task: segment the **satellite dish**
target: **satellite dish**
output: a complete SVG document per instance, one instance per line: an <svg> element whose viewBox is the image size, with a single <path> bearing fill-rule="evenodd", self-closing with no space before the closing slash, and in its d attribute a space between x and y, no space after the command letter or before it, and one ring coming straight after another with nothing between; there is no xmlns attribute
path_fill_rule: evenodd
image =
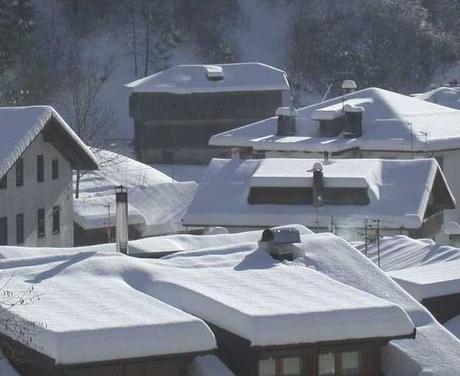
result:
<svg viewBox="0 0 460 376"><path fill-rule="evenodd" d="M323 167L321 163L317 162L313 165L313 171L317 171L321 172L323 169Z"/></svg>

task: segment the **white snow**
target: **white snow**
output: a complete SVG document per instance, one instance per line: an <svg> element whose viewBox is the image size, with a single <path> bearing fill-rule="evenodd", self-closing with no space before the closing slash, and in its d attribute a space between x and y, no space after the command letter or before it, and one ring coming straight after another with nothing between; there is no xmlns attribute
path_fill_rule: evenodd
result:
<svg viewBox="0 0 460 376"><path fill-rule="evenodd" d="M460 293L460 260L438 263L411 268L397 270L388 272L388 275L415 298L419 301L427 298L443 296Z"/></svg>
<svg viewBox="0 0 460 376"><path fill-rule="evenodd" d="M236 376L214 355L197 356L191 361L188 367L187 375L190 376Z"/></svg>
<svg viewBox="0 0 460 376"><path fill-rule="evenodd" d="M87 252L82 252L74 255L64 254L46 257L10 259L0 261L2 277L8 280L8 290L24 291L33 286L33 291L25 295L31 298L31 302L16 306L4 313L5 317L11 316L17 319L40 324L32 333L32 347L56 360L56 364L70 364L161 355L170 355L211 350L215 348L215 340L213 334L204 322L188 314L170 306L144 293L141 288L151 281L149 268L140 260L118 254ZM10 334L6 328L0 328L5 334ZM21 342L25 338L16 338Z"/></svg>
<svg viewBox="0 0 460 376"><path fill-rule="evenodd" d="M460 315L459 315L444 323L444 327L450 331L453 334L460 340Z"/></svg>
<svg viewBox="0 0 460 376"><path fill-rule="evenodd" d="M427 92L415 94L412 95L413 97L448 107L460 110L460 87L448 87L442 86Z"/></svg>
<svg viewBox="0 0 460 376"><path fill-rule="evenodd" d="M287 345L328 341L412 335L413 326L407 315L399 306L331 279L328 275L302 265L278 263L256 243L244 243L237 245L209 248L205 250L182 252L157 260L146 260L151 266L155 281L148 290L149 294L248 340L254 346Z"/></svg>
<svg viewBox="0 0 460 376"><path fill-rule="evenodd" d="M382 227L396 229L403 228L419 228L422 224L436 174L440 174L445 184L445 180L436 161L432 159L402 160L348 159L331 160L329 164L323 165L325 187L368 187L369 205L327 205L317 208L310 205L278 205L274 204L252 205L248 203L250 187L312 187L312 166L319 160L303 159L266 158L261 160L228 160L216 159L212 160L196 194L184 218L184 225L268 227L297 223L312 227L328 227L333 219L335 225L363 227L365 219L380 219ZM450 199L455 202L451 194Z"/></svg>
<svg viewBox="0 0 460 376"><path fill-rule="evenodd" d="M460 111L435 104L411 97L377 88L368 88L346 95L344 103L342 96L306 107L298 110L299 114L296 123L297 132L295 136L277 136L277 118L274 117L216 135L209 140L209 145L252 147L257 150L320 152L326 151L337 152L357 148L362 150L425 151L433 151L460 148ZM336 112L345 104L359 105L363 110L362 136L354 139L344 138L340 135L336 137L319 137L319 122L312 119L319 111Z"/></svg>
<svg viewBox="0 0 460 376"><path fill-rule="evenodd" d="M50 120L53 118L62 129L78 146L87 159L91 162L91 167L97 165L97 160L92 152L75 133L71 128L51 106L29 106L27 107L0 107L0 131L1 135L0 144L0 177L6 174L12 167L16 161L23 153Z"/></svg>
<svg viewBox="0 0 460 376"><path fill-rule="evenodd" d="M302 236L302 249L304 253L302 260L305 265L312 267L333 279L399 305L407 312L417 328L416 339L392 340L382 351L382 363L383 373L387 376L457 376L460 368L460 342L438 323L426 309L401 288L363 255L358 252L347 242L331 234L316 234L312 235Z"/></svg>
<svg viewBox="0 0 460 376"><path fill-rule="evenodd" d="M276 68L261 63L254 62L240 63L212 65L222 69L224 78L220 80L208 80L207 73L209 66L203 65L178 65L125 85L134 92L157 92L181 94L204 92L218 92L241 91L266 90L289 90L289 86L285 72Z"/></svg>
<svg viewBox="0 0 460 376"><path fill-rule="evenodd" d="M161 172L147 165L124 156L104 150L98 150L97 155L100 162L100 169L96 171L90 171L81 177L79 199L74 199L74 221L84 229L104 228L115 223L115 187L121 185L128 187L128 219L130 224L136 225L143 236L180 232L185 230L181 222L198 186L195 182L177 182Z"/></svg>
<svg viewBox="0 0 460 376"><path fill-rule="evenodd" d="M391 271L433 264L449 262L455 260L460 260L460 249L449 246L440 245L429 239L415 239L402 235L390 237L384 237L380 239L380 266L383 271ZM364 242L351 242L355 247L363 253L366 253L369 258L376 263L378 259L378 248L376 242L369 244L366 252Z"/></svg>

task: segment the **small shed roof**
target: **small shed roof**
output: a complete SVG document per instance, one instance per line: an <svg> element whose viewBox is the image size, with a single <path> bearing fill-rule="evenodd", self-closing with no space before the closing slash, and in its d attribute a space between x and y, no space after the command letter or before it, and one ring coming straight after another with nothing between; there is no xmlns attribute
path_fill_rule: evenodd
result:
<svg viewBox="0 0 460 376"><path fill-rule="evenodd" d="M39 133L43 132L45 139L51 142L65 158L71 162L72 169L93 170L98 168L96 157L58 113L51 106L30 106L26 107L0 107L0 177L6 174Z"/></svg>
<svg viewBox="0 0 460 376"><path fill-rule="evenodd" d="M180 94L214 92L262 91L281 90L289 90L289 85L284 71L262 63L254 62L248 62L246 63L220 64L206 65L178 65L125 85L134 92L149 93L169 93ZM209 69L214 67L222 69L222 79L215 79L215 77L208 78Z"/></svg>
<svg viewBox="0 0 460 376"><path fill-rule="evenodd" d="M369 200L368 205L356 204L338 205L325 203L323 207L315 207L311 204L250 204L248 200L251 189L258 187L280 188L278 195L283 195L283 188L312 188L312 168L314 164L322 161L311 159L300 159L268 158L260 160L232 160L216 159L212 160L196 194L184 218L184 225L255 227L270 227L288 224L292 222L299 223L309 227L329 227L333 221L336 226L355 227L363 227L366 219L374 220L379 219L383 228L419 228L423 222L431 193L436 182L436 189L443 189L442 197L434 196L434 200L447 200L448 208L454 208L455 202L437 162L433 159L402 160L346 159L331 160L329 164L323 164L324 187L367 189Z"/></svg>
<svg viewBox="0 0 460 376"><path fill-rule="evenodd" d="M418 151L422 152L455 149L460 149L460 111L412 97L377 88L369 88L299 109L296 121L296 134L292 136L277 136L277 118L273 117L245 126L227 131L213 136L209 141L210 145L221 146L252 147L256 150L294 151L311 152L341 152L353 149L385 151L401 151L405 152ZM323 118L334 116L346 105L358 106L363 109L362 126L362 136L354 138L346 138L341 134L334 137L321 137L318 118Z"/></svg>

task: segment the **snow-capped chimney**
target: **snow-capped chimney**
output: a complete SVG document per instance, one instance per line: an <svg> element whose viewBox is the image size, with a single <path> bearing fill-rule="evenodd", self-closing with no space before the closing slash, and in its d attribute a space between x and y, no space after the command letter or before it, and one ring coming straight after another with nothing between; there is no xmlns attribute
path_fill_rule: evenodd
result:
<svg viewBox="0 0 460 376"><path fill-rule="evenodd" d="M116 245L117 251L122 253L127 254L128 246L128 200L127 191L124 186L119 186L115 188L116 194Z"/></svg>
<svg viewBox="0 0 460 376"><path fill-rule="evenodd" d="M277 122L277 135L282 136L291 136L296 134L296 120L298 113L296 109L292 107L278 107L275 113L278 117Z"/></svg>
<svg viewBox="0 0 460 376"><path fill-rule="evenodd" d="M294 257L295 243L300 243L301 241L299 232L296 228L290 227L283 227L281 228L272 228L264 230L260 242L260 246L266 250L272 257L280 261L287 260L292 261Z"/></svg>
<svg viewBox="0 0 460 376"><path fill-rule="evenodd" d="M313 165L313 187L312 191L313 195L313 206L320 207L318 206L323 206L323 198L324 182L323 169L322 164L318 162Z"/></svg>
<svg viewBox="0 0 460 376"><path fill-rule="evenodd" d="M343 91L344 94L350 93L356 91L357 87L355 81L351 80L344 80L341 87Z"/></svg>

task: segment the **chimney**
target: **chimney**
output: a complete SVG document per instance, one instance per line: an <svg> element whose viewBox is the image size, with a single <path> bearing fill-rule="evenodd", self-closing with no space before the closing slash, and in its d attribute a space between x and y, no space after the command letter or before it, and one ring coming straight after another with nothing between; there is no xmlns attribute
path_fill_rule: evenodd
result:
<svg viewBox="0 0 460 376"><path fill-rule="evenodd" d="M122 253L127 254L128 246L128 202L127 189L123 186L119 186L115 188L116 196L116 245L117 251Z"/></svg>
<svg viewBox="0 0 460 376"><path fill-rule="evenodd" d="M301 241L299 231L293 227L284 227L280 228L272 228L264 230L260 242L260 246L266 250L272 257L280 261L288 260L291 261L294 259L294 249L295 251L294 243L300 243Z"/></svg>
<svg viewBox="0 0 460 376"><path fill-rule="evenodd" d="M356 91L357 87L355 81L351 80L344 80L341 87L343 91L343 94L347 94Z"/></svg>
<svg viewBox="0 0 460 376"><path fill-rule="evenodd" d="M323 196L324 186L324 182L323 169L322 164L318 162L313 165L313 191L312 189L313 195L313 206L318 207L323 206L323 202L324 198Z"/></svg>
<svg viewBox="0 0 460 376"><path fill-rule="evenodd" d="M279 107L274 114L278 116L277 123L277 136L292 136L296 134L296 117L299 115L296 109L292 107Z"/></svg>

